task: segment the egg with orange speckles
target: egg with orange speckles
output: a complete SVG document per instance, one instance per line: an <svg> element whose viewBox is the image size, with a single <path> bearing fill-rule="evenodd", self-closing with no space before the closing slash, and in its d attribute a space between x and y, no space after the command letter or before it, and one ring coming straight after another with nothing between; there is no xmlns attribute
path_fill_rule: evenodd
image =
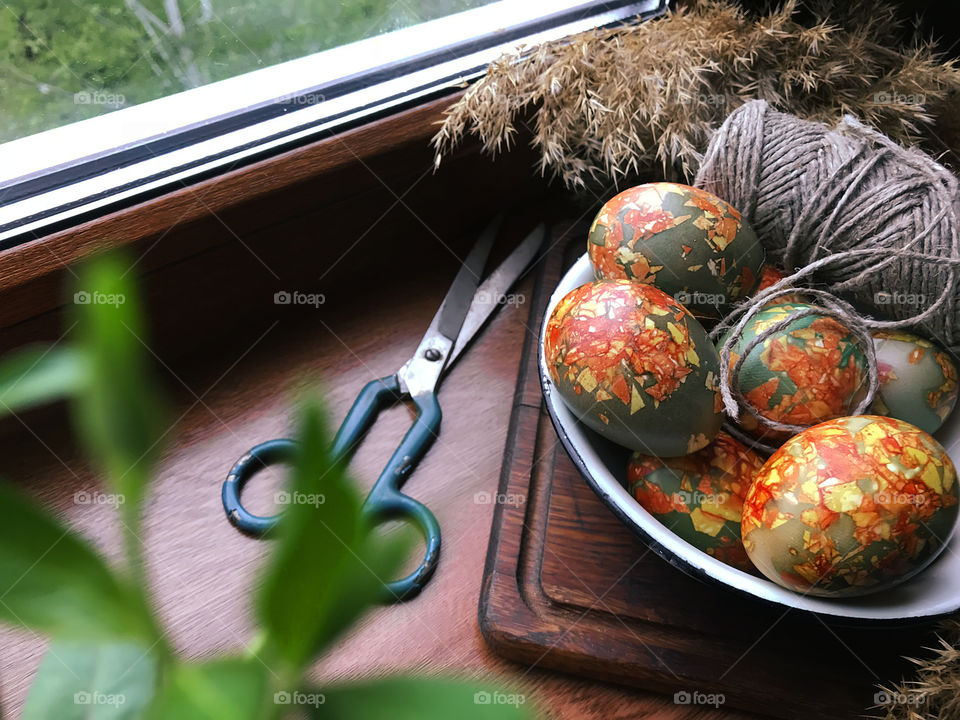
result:
<svg viewBox="0 0 960 720"><path fill-rule="evenodd" d="M620 193L605 203L593 221L588 237L588 253L597 278L630 279L654 285L681 302L697 317L719 319L733 303L751 293L757 285L764 254L755 233L739 212L717 196L701 189L674 183L658 182L636 186Z"/></svg>
<svg viewBox="0 0 960 720"><path fill-rule="evenodd" d="M745 550L756 567L770 580L794 591L827 597L846 597L875 593L902 582L928 566L942 552L955 527L958 513L957 471L943 447L926 432L898 419L870 415L835 419L816 425L791 438L767 460L748 491L744 502L741 529Z"/></svg>
<svg viewBox="0 0 960 720"><path fill-rule="evenodd" d="M678 302L653 286L626 280L600 280L578 287L561 299L550 314L544 334L544 361L556 390L581 422L605 437L628 448L664 457L683 455L701 449L717 436L722 422L722 404L719 392L719 358L702 325Z"/></svg>
<svg viewBox="0 0 960 720"><path fill-rule="evenodd" d="M747 556L741 541L741 520L743 499L754 477L763 465L762 457L722 430L713 442L693 454L674 458L662 458L635 452L630 459L627 472L628 488L640 505L676 534L699 549L721 561L746 572L755 572L754 566Z"/></svg>
<svg viewBox="0 0 960 720"><path fill-rule="evenodd" d="M829 419L849 415L866 394L869 381L866 354L858 337L847 326L830 316L821 314L816 306L798 303L783 303L764 307L748 323L738 339L731 346L729 365L731 372L751 341L771 327L803 311L812 313L795 319L751 349L744 359L736 382L747 403L763 417L781 423L800 426L811 426ZM755 436L775 440L788 438L791 433L771 430L744 409L737 421L743 429ZM717 345L721 347L731 335L729 331Z"/></svg>

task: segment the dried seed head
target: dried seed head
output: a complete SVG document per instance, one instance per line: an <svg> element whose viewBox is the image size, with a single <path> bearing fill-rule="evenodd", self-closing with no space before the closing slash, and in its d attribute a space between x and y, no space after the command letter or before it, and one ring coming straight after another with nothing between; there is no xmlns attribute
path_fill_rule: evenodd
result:
<svg viewBox="0 0 960 720"><path fill-rule="evenodd" d="M527 128L540 158L540 170L571 187L623 185L644 170L656 166L665 176L678 179L693 176L712 133L728 113L750 99L763 98L776 109L831 124L850 112L901 143L916 143L933 120L931 110L960 88L960 72L953 62L939 62L931 43L912 40L903 44L904 30L890 4L876 0L809 0L801 10L795 0L757 17L727 0L700 0L651 22L586 32L499 58L451 109L433 141L438 162L468 134L478 137L486 151L494 154L510 148L520 129Z"/></svg>

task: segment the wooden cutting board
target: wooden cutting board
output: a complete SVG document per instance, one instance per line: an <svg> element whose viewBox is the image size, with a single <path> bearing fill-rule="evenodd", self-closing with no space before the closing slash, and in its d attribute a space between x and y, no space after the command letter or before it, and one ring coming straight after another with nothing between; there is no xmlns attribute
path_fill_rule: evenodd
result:
<svg viewBox="0 0 960 720"><path fill-rule="evenodd" d="M594 494L568 458L543 407L536 365L537 336L544 308L563 271L583 252L585 228L568 226L554 233L550 249L539 267L515 398L481 593L479 615L482 633L494 650L518 662L672 694L678 704L703 705L721 704L784 718L847 718L876 713L877 684L897 681L911 666L902 656L922 656L934 641L931 625L852 629L836 626L814 616L759 601L726 588L692 578L651 551Z"/></svg>

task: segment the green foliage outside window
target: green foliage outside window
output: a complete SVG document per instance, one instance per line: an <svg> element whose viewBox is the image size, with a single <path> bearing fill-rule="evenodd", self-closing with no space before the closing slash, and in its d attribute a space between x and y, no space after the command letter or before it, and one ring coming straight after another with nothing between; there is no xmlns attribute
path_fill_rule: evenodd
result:
<svg viewBox="0 0 960 720"><path fill-rule="evenodd" d="M487 0L7 0L0 4L0 142L16 138L216 81L490 2Z"/></svg>

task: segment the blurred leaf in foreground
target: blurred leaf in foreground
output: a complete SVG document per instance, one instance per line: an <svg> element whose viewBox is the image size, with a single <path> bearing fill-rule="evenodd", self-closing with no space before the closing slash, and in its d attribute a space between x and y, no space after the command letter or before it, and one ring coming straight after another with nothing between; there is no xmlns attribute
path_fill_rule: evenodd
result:
<svg viewBox="0 0 960 720"><path fill-rule="evenodd" d="M61 720L132 720L141 716L154 694L157 668L155 660L147 646L129 643L93 644L66 642L54 642L49 647L34 679L22 715L22 720L44 720L50 718Z"/></svg>
<svg viewBox="0 0 960 720"><path fill-rule="evenodd" d="M320 403L307 401L301 408L298 434L299 454L293 464L291 481L283 496L287 500L273 553L265 569L257 601L258 616L267 633L267 650L284 663L288 672L301 669L320 651L342 633L380 597L384 580L389 580L407 554L409 544L403 539L388 543L374 538L360 513L361 501L348 479L344 465L332 456L330 434L326 428Z"/></svg>
<svg viewBox="0 0 960 720"><path fill-rule="evenodd" d="M86 541L53 518L32 500L6 484L0 482L0 619L59 637L91 638L139 638L151 644L156 637L153 623L138 587L113 573L102 559Z"/></svg>
<svg viewBox="0 0 960 720"><path fill-rule="evenodd" d="M426 718L455 718L459 720L525 720L534 714L527 706L527 695L520 693L509 693L491 690L489 686L452 680L410 677L406 676L320 689L324 703L306 708L314 718L328 720L352 720L356 718L389 718L393 720L422 720Z"/></svg>
<svg viewBox="0 0 960 720"><path fill-rule="evenodd" d="M220 720L225 717L234 720L253 720L257 718L270 717L272 704L266 696L267 682L267 668L255 658L219 658L205 662L177 665L172 668L166 681L156 698L148 717L158 720Z"/></svg>
<svg viewBox="0 0 960 720"><path fill-rule="evenodd" d="M88 370L84 357L69 346L40 346L22 348L6 356L0 364L0 417L19 411L74 395L85 387L89 380Z"/></svg>
<svg viewBox="0 0 960 720"><path fill-rule="evenodd" d="M163 425L159 397L147 363L148 354L138 299L131 282L127 278L128 267L115 255L96 258L83 268L74 297L78 346L86 358L89 369L89 382L77 398L75 409L76 428L91 458L103 472L116 491L124 496L123 509L130 515L136 514L161 450L160 442L166 429Z"/></svg>

